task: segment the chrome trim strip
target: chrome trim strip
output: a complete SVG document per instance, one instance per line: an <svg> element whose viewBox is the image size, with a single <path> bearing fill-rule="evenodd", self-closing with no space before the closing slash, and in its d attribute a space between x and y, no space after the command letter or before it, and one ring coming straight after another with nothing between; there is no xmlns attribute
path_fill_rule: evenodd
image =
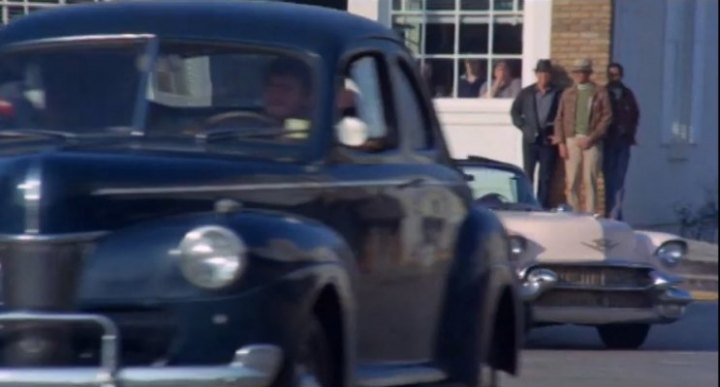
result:
<svg viewBox="0 0 720 387"><path fill-rule="evenodd" d="M40 207L42 199L42 166L37 163L30 166L27 172L23 183L18 185L17 189L22 192L25 210L25 234L37 234L40 230Z"/></svg>
<svg viewBox="0 0 720 387"><path fill-rule="evenodd" d="M76 42L90 42L106 40L141 40L145 39L149 40L155 38L156 34L97 34L79 35L59 37L45 38L12 43L7 45L0 50L2 52L19 48L28 48L36 45L69 43Z"/></svg>
<svg viewBox="0 0 720 387"><path fill-rule="evenodd" d="M186 186L164 187L134 188L108 188L95 190L92 194L96 196L125 195L151 195L166 194L189 193L212 193L233 191L240 192L247 191L270 190L295 189L314 189L370 187L401 186L413 183L418 179L397 179L395 180L366 180L346 182L308 182L286 183L272 183L228 185ZM441 186L450 185L443 182L436 182L429 180L423 180L420 184L424 186Z"/></svg>
<svg viewBox="0 0 720 387"><path fill-rule="evenodd" d="M82 242L94 240L109 233L105 231L98 231L96 232L73 233L57 234L0 234L0 243L12 243L35 242L55 243L78 242Z"/></svg>

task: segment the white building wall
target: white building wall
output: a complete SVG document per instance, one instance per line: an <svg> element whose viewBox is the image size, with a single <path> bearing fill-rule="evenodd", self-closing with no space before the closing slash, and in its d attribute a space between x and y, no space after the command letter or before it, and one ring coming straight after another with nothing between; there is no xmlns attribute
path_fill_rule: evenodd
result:
<svg viewBox="0 0 720 387"><path fill-rule="evenodd" d="M718 0L617 0L616 5L613 50L613 60L623 64L626 71L626 84L634 90L639 101L641 112L638 147L633 148L627 179L625 210L627 220L636 225L653 225L672 224L676 219L673 208L676 203L685 202L700 206L705 202L705 189L718 189L718 115L717 110L718 62ZM672 141L673 130L687 128L692 137L690 143ZM692 7L691 17L683 21L677 9L685 1ZM686 102L686 112L676 106ZM679 76L688 82L674 82ZM681 36L688 30L686 42Z"/></svg>

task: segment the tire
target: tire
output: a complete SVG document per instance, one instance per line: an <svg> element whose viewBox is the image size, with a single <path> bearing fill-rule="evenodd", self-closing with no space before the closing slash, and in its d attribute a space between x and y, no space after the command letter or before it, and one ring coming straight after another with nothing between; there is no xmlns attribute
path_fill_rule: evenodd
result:
<svg viewBox="0 0 720 387"><path fill-rule="evenodd" d="M601 338L606 347L610 349L637 349L643 345L649 333L651 326L648 324L611 324L596 327Z"/></svg>
<svg viewBox="0 0 720 387"><path fill-rule="evenodd" d="M334 358L332 348L326 332L322 324L316 317L312 317L308 322L307 328L304 340L302 340L299 350L298 357L294 365L297 387L335 387L339 385L339 371L338 366Z"/></svg>

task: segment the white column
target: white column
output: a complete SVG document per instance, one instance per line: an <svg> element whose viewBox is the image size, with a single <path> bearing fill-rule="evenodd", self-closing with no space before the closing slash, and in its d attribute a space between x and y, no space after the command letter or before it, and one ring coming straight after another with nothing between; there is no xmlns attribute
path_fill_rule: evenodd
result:
<svg viewBox="0 0 720 387"><path fill-rule="evenodd" d="M348 0L348 12L354 14L368 18L372 20L377 21L389 27L391 26L390 14L391 6L391 0Z"/></svg>
<svg viewBox="0 0 720 387"><path fill-rule="evenodd" d="M534 83L535 79L533 70L538 59L550 59L551 49L552 13L552 0L525 0L523 28L522 79L523 86L527 86Z"/></svg>

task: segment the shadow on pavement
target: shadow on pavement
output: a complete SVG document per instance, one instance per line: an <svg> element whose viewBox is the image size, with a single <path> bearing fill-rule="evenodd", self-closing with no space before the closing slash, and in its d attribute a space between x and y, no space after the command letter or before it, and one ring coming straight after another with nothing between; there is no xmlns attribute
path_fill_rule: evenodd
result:
<svg viewBox="0 0 720 387"><path fill-rule="evenodd" d="M672 324L653 326L647 341L641 348L631 352L655 352L659 351L680 352L718 352L718 303L699 302L689 306L687 314L680 320ZM526 342L525 350L546 350L601 351L609 351L603 345L593 327L567 326L555 326L553 327L538 328L530 332Z"/></svg>

